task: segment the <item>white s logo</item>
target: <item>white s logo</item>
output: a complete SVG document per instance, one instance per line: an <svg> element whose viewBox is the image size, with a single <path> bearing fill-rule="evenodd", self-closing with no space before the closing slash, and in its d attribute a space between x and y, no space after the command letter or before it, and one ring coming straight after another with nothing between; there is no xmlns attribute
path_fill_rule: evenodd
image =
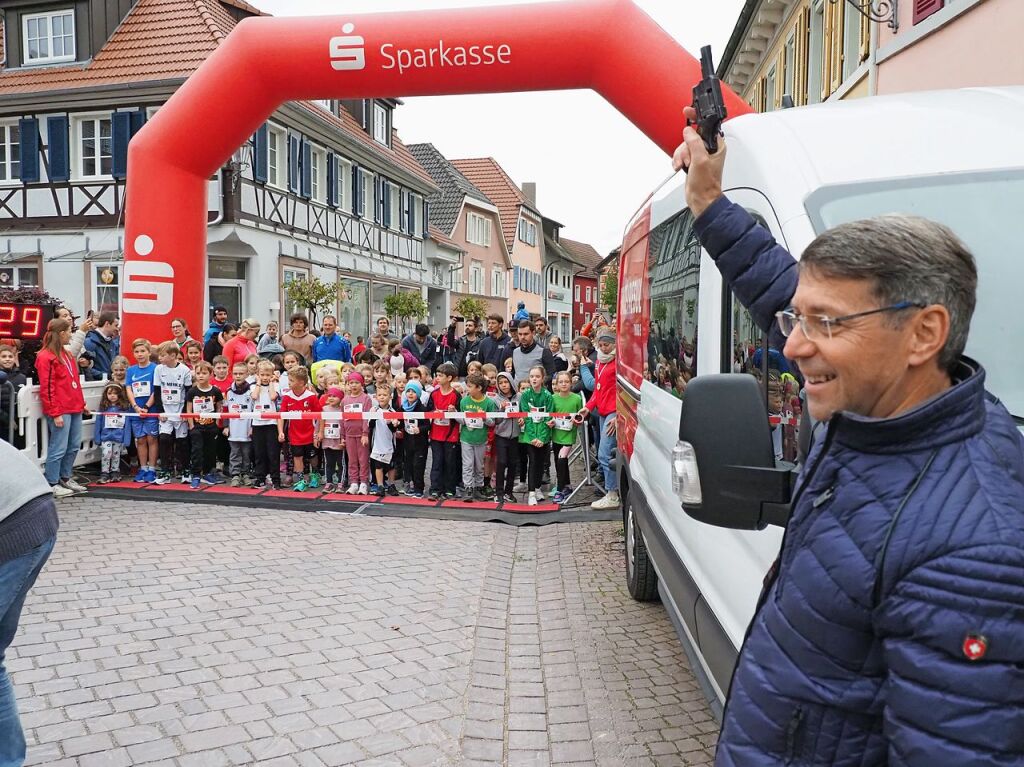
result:
<svg viewBox="0 0 1024 767"><path fill-rule="evenodd" d="M171 311L173 304L174 280L174 271L171 265L163 262L129 261L124 264L124 292L122 302L123 311L127 313L154 315L166 315Z"/></svg>
<svg viewBox="0 0 1024 767"><path fill-rule="evenodd" d="M331 38L329 50L330 50L331 66L337 71L356 70L361 70L365 68L365 60L364 37L357 35L351 35L355 28L354 24L346 23L342 29L344 35Z"/></svg>

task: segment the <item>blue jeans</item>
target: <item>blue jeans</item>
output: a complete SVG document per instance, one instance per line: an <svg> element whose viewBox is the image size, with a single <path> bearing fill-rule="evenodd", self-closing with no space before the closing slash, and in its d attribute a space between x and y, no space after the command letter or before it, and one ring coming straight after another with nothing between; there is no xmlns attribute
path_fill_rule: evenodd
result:
<svg viewBox="0 0 1024 767"><path fill-rule="evenodd" d="M20 557L0 564L0 767L20 767L24 762L26 754L26 744L18 713L15 695L4 662L5 654L15 635L25 598L54 547L56 535L35 549Z"/></svg>
<svg viewBox="0 0 1024 767"><path fill-rule="evenodd" d="M48 450L44 473L46 479L51 486L56 484L63 479L70 479L75 460L81 444L82 430L82 414L65 414L63 417L64 427L57 427L52 417L47 416L48 438Z"/></svg>
<svg viewBox="0 0 1024 767"><path fill-rule="evenodd" d="M609 435L604 431L609 420L615 417L615 411L607 415L599 417L599 424L600 442L598 448L598 462L604 474L604 487L607 492L617 491L618 483L616 467L612 461L617 445L617 434Z"/></svg>

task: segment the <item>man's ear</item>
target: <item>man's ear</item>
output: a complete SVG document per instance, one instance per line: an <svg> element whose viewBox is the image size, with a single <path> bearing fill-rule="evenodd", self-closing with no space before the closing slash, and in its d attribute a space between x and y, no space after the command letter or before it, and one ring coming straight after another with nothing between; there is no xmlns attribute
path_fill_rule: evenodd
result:
<svg viewBox="0 0 1024 767"><path fill-rule="evenodd" d="M944 347L949 337L950 319L947 308L941 305L934 304L921 309L911 321L911 333L908 339L908 364L913 367L923 365L937 358Z"/></svg>

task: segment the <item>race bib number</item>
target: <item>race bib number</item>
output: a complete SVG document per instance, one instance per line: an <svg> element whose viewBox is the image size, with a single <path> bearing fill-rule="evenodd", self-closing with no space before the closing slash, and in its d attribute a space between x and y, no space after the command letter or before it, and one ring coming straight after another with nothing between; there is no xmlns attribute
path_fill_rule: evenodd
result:
<svg viewBox="0 0 1024 767"><path fill-rule="evenodd" d="M465 421L466 427L469 429L476 430L484 428L484 421L483 417L477 417L471 414L467 414Z"/></svg>
<svg viewBox="0 0 1024 767"><path fill-rule="evenodd" d="M147 380L140 380L132 383L132 392L136 399L145 399L149 397L152 391L151 382Z"/></svg>
<svg viewBox="0 0 1024 767"><path fill-rule="evenodd" d="M451 423L450 419L446 418L440 418L434 422L437 426L441 426L448 427Z"/></svg>
<svg viewBox="0 0 1024 767"><path fill-rule="evenodd" d="M329 439L341 439L341 425L338 421L330 422L325 421L324 426L324 438Z"/></svg>
<svg viewBox="0 0 1024 767"><path fill-rule="evenodd" d="M504 410L506 413L515 412L515 403L509 402L504 405Z"/></svg>
<svg viewBox="0 0 1024 767"><path fill-rule="evenodd" d="M405 431L410 434L414 435L418 435L420 432L420 428L419 424L417 420L407 420L405 423Z"/></svg>
<svg viewBox="0 0 1024 767"><path fill-rule="evenodd" d="M213 397L196 397L193 401L193 411L197 413L206 414L210 414L215 412L215 402Z"/></svg>
<svg viewBox="0 0 1024 767"><path fill-rule="evenodd" d="M568 431L573 428L573 422L571 417L556 417L554 420L554 429Z"/></svg>
<svg viewBox="0 0 1024 767"><path fill-rule="evenodd" d="M531 421L535 423L539 423L547 417L547 412L535 406L531 406L529 417Z"/></svg>
<svg viewBox="0 0 1024 767"><path fill-rule="evenodd" d="M254 412L263 415L270 412L273 412L273 408L271 404L265 403L256 403L253 407Z"/></svg>
<svg viewBox="0 0 1024 767"><path fill-rule="evenodd" d="M182 391L180 387L170 386L164 386L161 390L161 396L162 400L165 405L177 406L182 404Z"/></svg>
<svg viewBox="0 0 1024 767"><path fill-rule="evenodd" d="M351 403L344 406L344 413L363 413L363 407L362 403Z"/></svg>
<svg viewBox="0 0 1024 767"><path fill-rule="evenodd" d="M239 413L244 411L241 403L233 402L228 403L228 411L231 413Z"/></svg>
<svg viewBox="0 0 1024 767"><path fill-rule="evenodd" d="M105 428L116 429L123 428L125 424L125 417L122 415L109 415L105 417Z"/></svg>

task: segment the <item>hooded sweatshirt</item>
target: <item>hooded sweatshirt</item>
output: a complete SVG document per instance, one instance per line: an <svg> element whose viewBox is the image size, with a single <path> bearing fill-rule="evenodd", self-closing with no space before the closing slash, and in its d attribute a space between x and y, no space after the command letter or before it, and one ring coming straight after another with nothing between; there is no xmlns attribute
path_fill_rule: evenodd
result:
<svg viewBox="0 0 1024 767"><path fill-rule="evenodd" d="M512 375L506 372L498 373L498 379L503 378L513 385L513 398L506 397L498 390L492 397L500 411L517 411L519 406L519 395L515 391ZM519 437L521 430L519 420L514 418L496 419L494 430L495 436L511 439L515 439Z"/></svg>

